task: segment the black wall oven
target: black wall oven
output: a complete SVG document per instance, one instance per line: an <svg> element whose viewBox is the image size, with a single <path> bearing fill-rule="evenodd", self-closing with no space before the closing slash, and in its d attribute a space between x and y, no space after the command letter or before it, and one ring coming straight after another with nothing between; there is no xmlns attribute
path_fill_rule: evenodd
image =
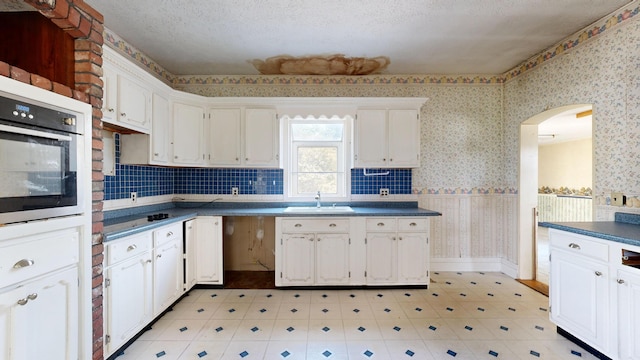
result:
<svg viewBox="0 0 640 360"><path fill-rule="evenodd" d="M83 131L82 114L73 113L41 104L33 103L23 99L0 96L0 224L29 221L82 213L83 192L79 144Z"/></svg>

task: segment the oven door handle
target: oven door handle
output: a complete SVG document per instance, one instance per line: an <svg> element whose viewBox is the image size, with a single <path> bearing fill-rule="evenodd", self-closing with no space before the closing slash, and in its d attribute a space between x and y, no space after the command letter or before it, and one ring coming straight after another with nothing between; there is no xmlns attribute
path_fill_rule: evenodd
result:
<svg viewBox="0 0 640 360"><path fill-rule="evenodd" d="M69 142L73 139L70 136L34 130L0 124L0 131L5 132L24 135L52 139L59 141L65 141Z"/></svg>

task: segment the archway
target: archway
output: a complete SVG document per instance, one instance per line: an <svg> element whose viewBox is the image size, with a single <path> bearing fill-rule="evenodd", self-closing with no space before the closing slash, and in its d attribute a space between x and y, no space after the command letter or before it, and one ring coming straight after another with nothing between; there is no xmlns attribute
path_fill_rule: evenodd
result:
<svg viewBox="0 0 640 360"><path fill-rule="evenodd" d="M546 120L556 116L568 113L578 113L592 108L592 104L574 104L547 110L532 117L523 122L520 127L520 155L519 178L519 199L518 270L518 279L529 280L535 279L535 229L536 225L535 212L537 207L538 183L538 125Z"/></svg>

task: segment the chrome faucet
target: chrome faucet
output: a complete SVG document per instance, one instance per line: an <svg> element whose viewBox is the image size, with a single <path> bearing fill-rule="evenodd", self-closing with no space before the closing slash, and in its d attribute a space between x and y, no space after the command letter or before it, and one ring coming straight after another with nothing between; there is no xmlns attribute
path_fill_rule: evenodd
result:
<svg viewBox="0 0 640 360"><path fill-rule="evenodd" d="M321 207L321 194L319 190L314 198L317 202L316 207L319 208Z"/></svg>

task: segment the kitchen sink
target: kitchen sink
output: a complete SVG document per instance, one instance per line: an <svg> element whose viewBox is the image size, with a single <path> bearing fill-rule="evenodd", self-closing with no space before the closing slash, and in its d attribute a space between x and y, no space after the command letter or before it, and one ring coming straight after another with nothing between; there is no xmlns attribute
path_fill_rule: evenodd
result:
<svg viewBox="0 0 640 360"><path fill-rule="evenodd" d="M312 206L293 206L287 207L284 211L284 213L311 214L336 214L353 213L354 211L351 207L347 206L324 206L320 207Z"/></svg>

